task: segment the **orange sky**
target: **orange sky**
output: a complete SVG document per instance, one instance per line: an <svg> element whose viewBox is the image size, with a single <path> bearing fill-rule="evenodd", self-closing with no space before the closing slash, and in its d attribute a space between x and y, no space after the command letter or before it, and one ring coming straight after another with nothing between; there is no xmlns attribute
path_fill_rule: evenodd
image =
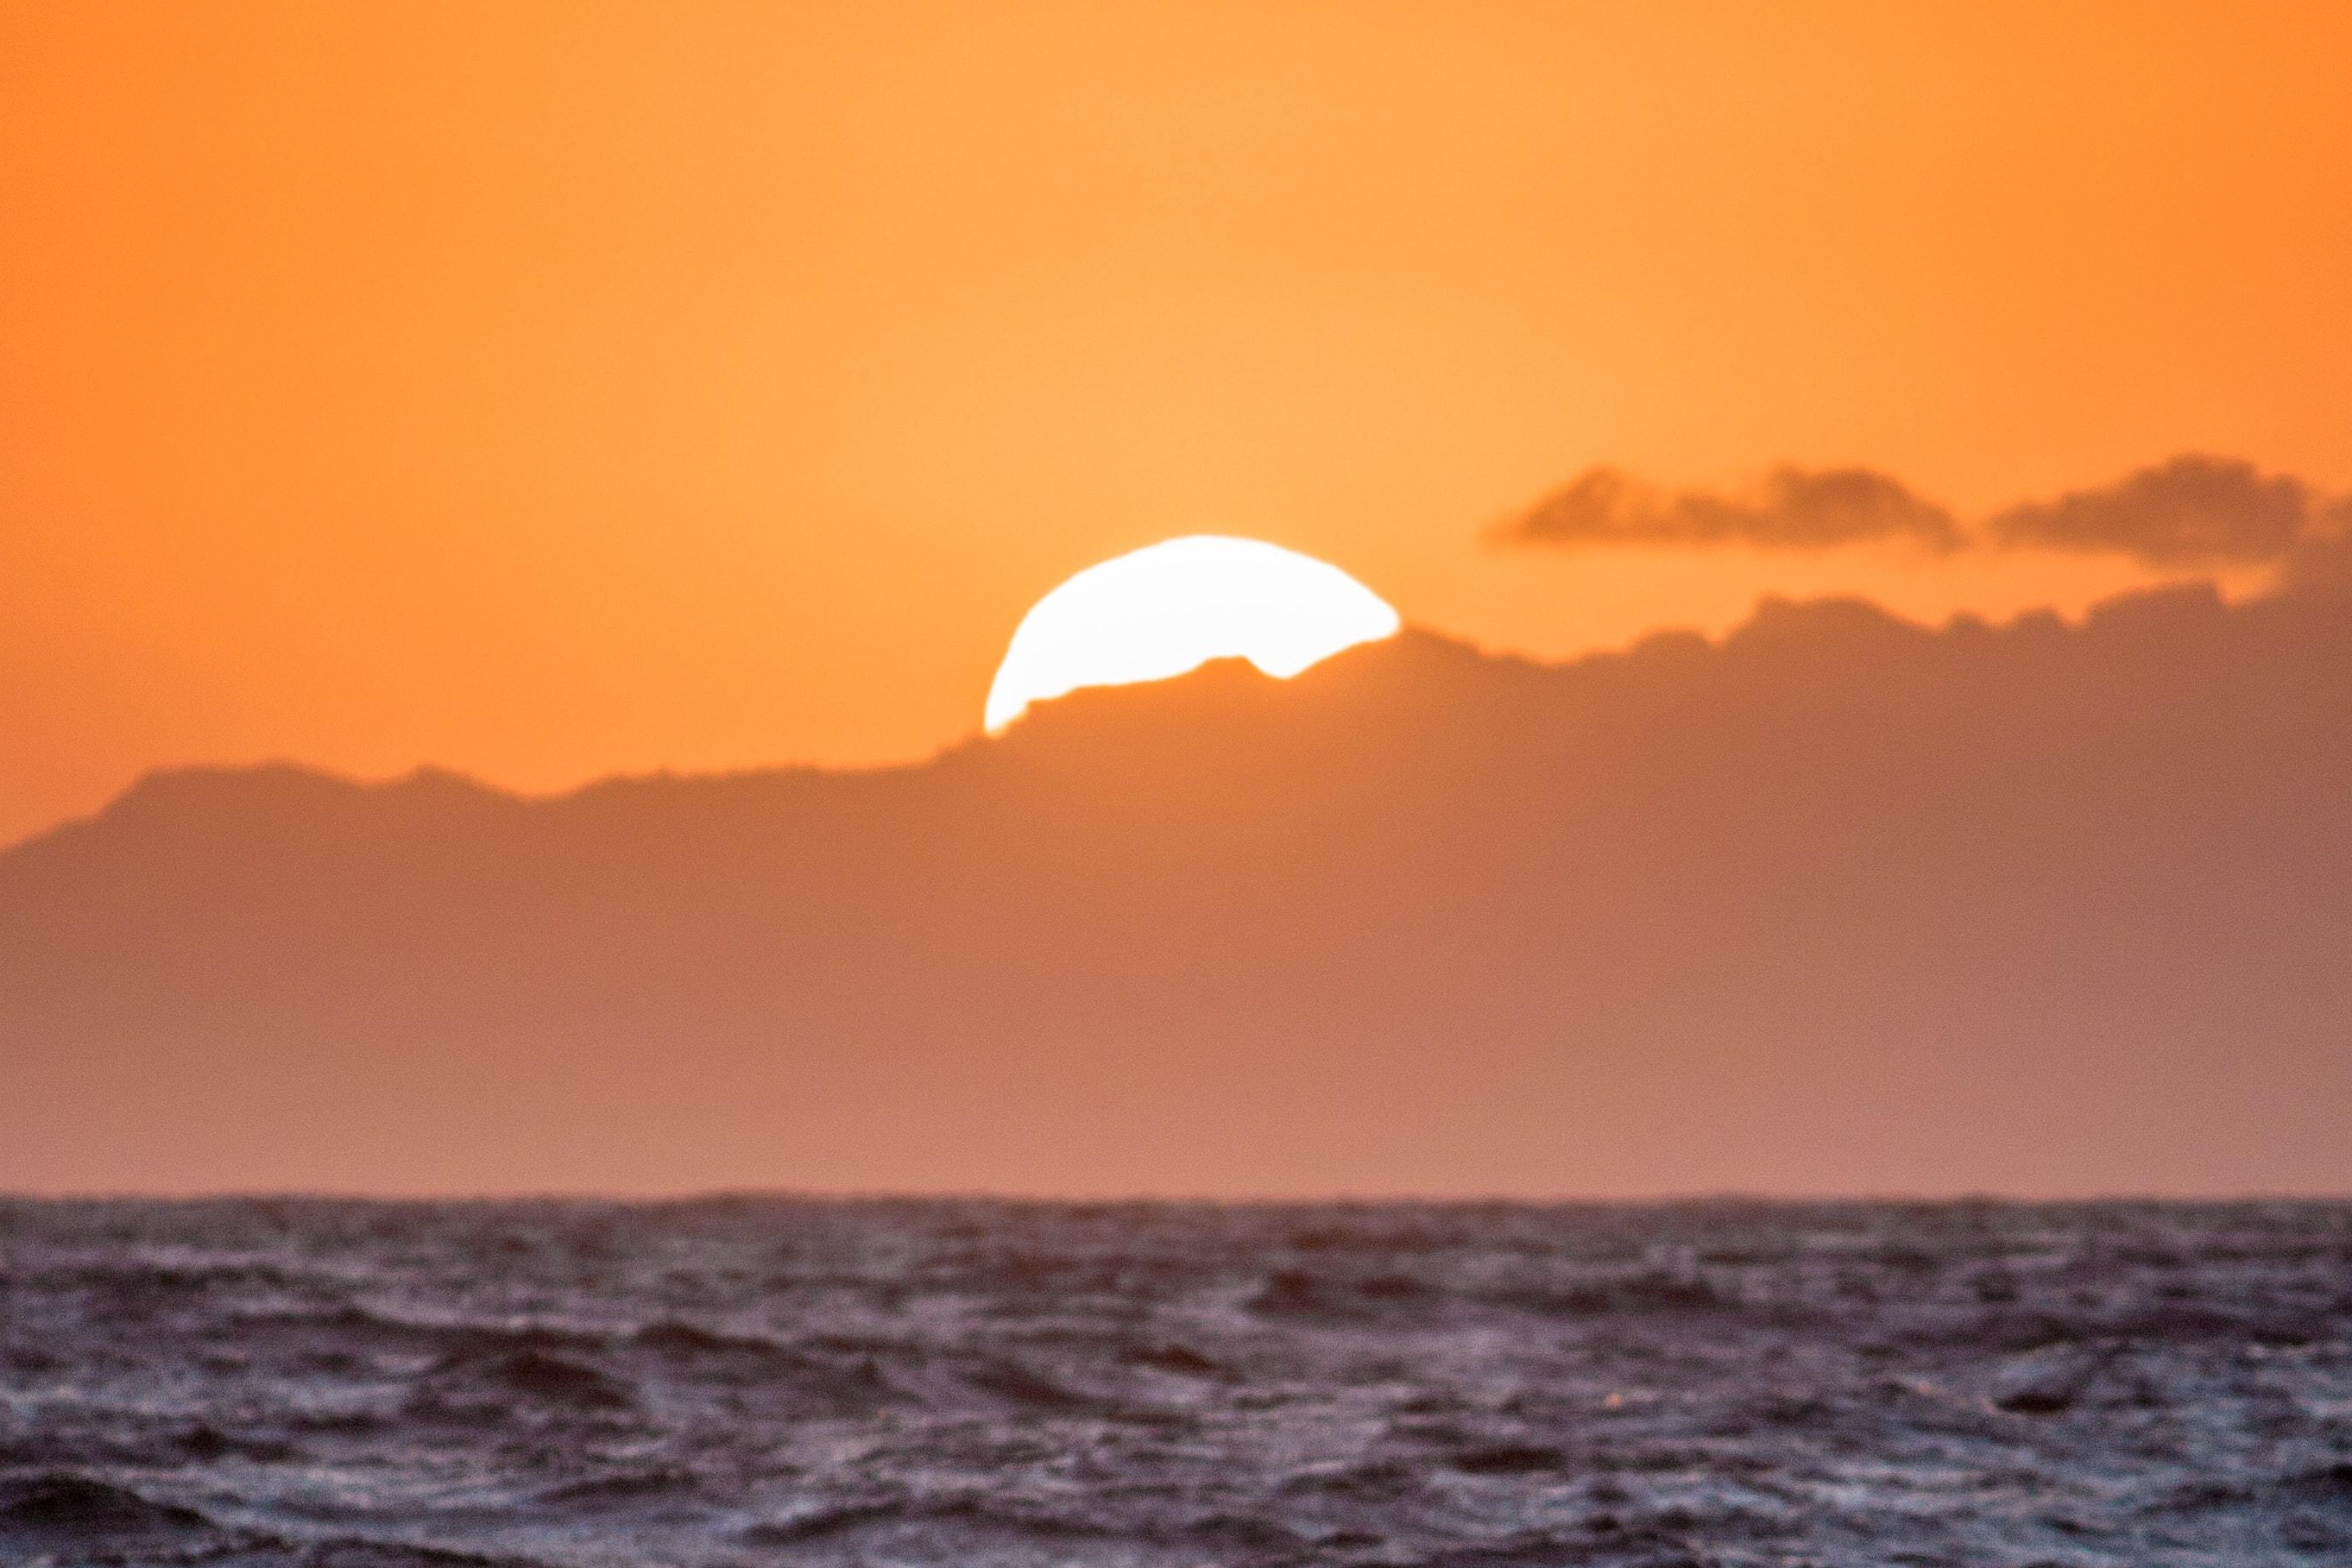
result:
<svg viewBox="0 0 2352 1568"><path fill-rule="evenodd" d="M1614 463L1671 483L1723 483L1776 462L1871 465L1970 516L2196 448L2352 489L2351 11L2344 7L1169 5L976 7L105 5L17 1L0 31L0 841L95 805L150 765L286 756L372 775L436 761L534 789L611 772L905 758L975 729L992 666L1023 608L1076 568L1170 534L1212 529L1263 536L1348 567L1416 622L1547 656L1738 617L1759 591L1863 591L1915 615L2082 602L2141 578L2119 559L1853 549L1821 555L1497 552L1480 530L1591 463Z"/></svg>

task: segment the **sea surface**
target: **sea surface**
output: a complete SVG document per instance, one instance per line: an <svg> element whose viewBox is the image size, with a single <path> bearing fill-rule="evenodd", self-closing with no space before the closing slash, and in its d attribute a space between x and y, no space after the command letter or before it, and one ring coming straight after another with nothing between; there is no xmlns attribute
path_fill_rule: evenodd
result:
<svg viewBox="0 0 2352 1568"><path fill-rule="evenodd" d="M467 1564L1725 1564L2352 1563L2352 1206L2336 1205L1089 1206L730 1198L677 1203L0 1202L0 1563L448 1568Z"/></svg>

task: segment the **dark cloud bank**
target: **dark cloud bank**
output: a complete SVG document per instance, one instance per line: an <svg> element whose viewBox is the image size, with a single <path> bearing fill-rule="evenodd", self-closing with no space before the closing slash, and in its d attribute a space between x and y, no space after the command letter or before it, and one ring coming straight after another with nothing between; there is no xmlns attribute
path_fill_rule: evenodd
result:
<svg viewBox="0 0 2352 1568"><path fill-rule="evenodd" d="M1412 632L1276 684L1239 666L1049 704L1007 735L902 770L626 780L529 803L443 775L370 789L289 768L157 775L101 815L0 854L0 1187L683 1188L769 1186L1193 1192L2224 1191L2352 1186L2352 599L2321 572L2295 591L2232 608L2202 589L2121 599L2074 628L2048 618L1924 631L1856 603L1769 604L1724 643L1661 635L1625 653L1540 668Z"/></svg>
<svg viewBox="0 0 2352 1568"><path fill-rule="evenodd" d="M1497 544L1569 549L1611 547L1698 549L1734 545L1780 550L1815 550L1862 543L1908 542L1945 554L1965 549L2004 548L2124 554L2161 569L2282 563L2336 548L2352 529L2352 503L2333 503L2296 477L2265 475L2244 460L2185 454L2108 485L2004 508L1970 533L1943 508L1915 495L1896 480L1864 468L1811 471L1785 465L1772 470L1744 497L1659 487L1607 466L1594 467L1498 527L1492 536Z"/></svg>

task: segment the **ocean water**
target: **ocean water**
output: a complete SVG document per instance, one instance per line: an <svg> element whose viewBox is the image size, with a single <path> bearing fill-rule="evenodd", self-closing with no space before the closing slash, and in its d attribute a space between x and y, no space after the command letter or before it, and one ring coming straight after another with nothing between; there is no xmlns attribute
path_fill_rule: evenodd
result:
<svg viewBox="0 0 2352 1568"><path fill-rule="evenodd" d="M1071 1206L740 1198L669 1204L0 1203L0 1563L425 1568L467 1564L815 1564L2352 1563L2352 1205Z"/></svg>

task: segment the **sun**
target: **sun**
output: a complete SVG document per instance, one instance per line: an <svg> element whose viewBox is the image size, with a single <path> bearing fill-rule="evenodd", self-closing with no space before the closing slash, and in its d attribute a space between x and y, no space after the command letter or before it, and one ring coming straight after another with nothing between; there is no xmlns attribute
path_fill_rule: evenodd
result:
<svg viewBox="0 0 2352 1568"><path fill-rule="evenodd" d="M1286 549L1248 538L1204 535L1175 538L1115 558L1076 573L1037 601L1018 625L986 699L985 727L994 734L1021 716L1030 705L1084 687L1161 680L1183 674L1213 658L1243 656L1268 675L1286 678L1349 646L1394 634L1402 622L1391 606L1341 570Z"/></svg>

